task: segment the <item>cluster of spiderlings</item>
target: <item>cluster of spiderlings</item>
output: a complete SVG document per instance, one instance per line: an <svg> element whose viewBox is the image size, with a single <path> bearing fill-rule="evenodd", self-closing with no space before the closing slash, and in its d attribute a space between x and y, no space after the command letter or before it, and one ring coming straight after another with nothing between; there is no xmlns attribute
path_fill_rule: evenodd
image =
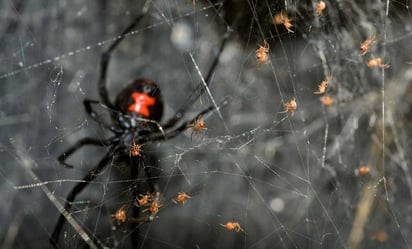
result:
<svg viewBox="0 0 412 249"><path fill-rule="evenodd" d="M375 34L371 35L369 39L367 39L361 43L360 48L360 52L362 56L369 52L372 45L378 42L377 41ZM374 57L372 54L371 57L366 63L369 66L367 67L374 68L378 67L381 68L389 68L389 64L384 64L381 57Z"/></svg>
<svg viewBox="0 0 412 249"><path fill-rule="evenodd" d="M332 105L334 101L330 94L326 94L327 89L332 79L332 75L328 75L327 78L318 85L317 90L313 93L323 95L319 99L323 105L328 106ZM293 27L292 18L289 18L285 10L281 10L281 11L275 14L272 22L276 25L283 25L289 33L294 31L290 29ZM255 53L256 53L256 60L258 64L263 64L268 62L269 54L269 45L265 39L264 44L259 46ZM363 41L360 45L360 53L362 56L370 52L372 45L377 44L377 39L374 33L369 38ZM382 68L384 69L389 67L389 64L384 63L381 57L376 57L371 54L371 57L366 63L368 67L373 68ZM297 107L297 104L294 97L288 102L284 103L285 109L282 113L289 113L293 114ZM322 16L327 6L324 1L318 1L315 6L315 15L319 17Z"/></svg>
<svg viewBox="0 0 412 249"><path fill-rule="evenodd" d="M162 206L160 203L159 199L160 197L160 193L158 192L152 194L148 193L144 195L142 195L136 200L135 205L138 207L148 207L145 209L141 211L144 212L149 211L150 213L149 220L153 220L158 212L159 212L159 210Z"/></svg>
<svg viewBox="0 0 412 249"><path fill-rule="evenodd" d="M153 220L155 216L159 211L162 206L159 202L158 197L159 199L160 193L152 194L148 193L139 197L136 201L135 205L139 207L143 207L147 206L148 208L143 210L142 212L150 211L150 215L149 220ZM117 222L117 225L120 225L126 222L127 218L126 205L121 206L111 217ZM228 230L238 232L243 231L243 230L239 223L234 221L230 221L225 224L219 224ZM186 204L187 200L191 198L191 196L184 192L179 192L175 198L172 201L177 204L181 203L182 204Z"/></svg>
<svg viewBox="0 0 412 249"><path fill-rule="evenodd" d="M333 76L332 75L328 75L326 79L319 84L317 88L317 91L314 92L314 94L324 94L321 98L320 96L320 100L323 105L328 106L332 105L333 101L332 97L328 94L325 94L325 93L333 78Z"/></svg>

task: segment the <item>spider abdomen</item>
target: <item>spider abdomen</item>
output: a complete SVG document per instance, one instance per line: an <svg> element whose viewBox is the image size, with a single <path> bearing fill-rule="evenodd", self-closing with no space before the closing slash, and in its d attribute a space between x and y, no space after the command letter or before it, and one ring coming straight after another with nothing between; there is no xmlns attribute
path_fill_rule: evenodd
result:
<svg viewBox="0 0 412 249"><path fill-rule="evenodd" d="M116 107L124 114L129 114L158 122L160 121L163 113L163 103L161 93L159 88L155 82L149 79L136 79L130 83L118 93L115 102Z"/></svg>

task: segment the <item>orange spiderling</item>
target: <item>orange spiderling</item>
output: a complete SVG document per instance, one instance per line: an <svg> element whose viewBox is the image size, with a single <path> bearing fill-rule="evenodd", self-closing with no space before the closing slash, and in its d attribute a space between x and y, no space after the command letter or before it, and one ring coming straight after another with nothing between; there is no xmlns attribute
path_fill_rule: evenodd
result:
<svg viewBox="0 0 412 249"><path fill-rule="evenodd" d="M326 8L326 3L323 1L319 1L316 5L316 14L317 16L321 16L323 13L323 12Z"/></svg>
<svg viewBox="0 0 412 249"><path fill-rule="evenodd" d="M362 166L360 166L356 171L357 174L361 176L364 176L370 173L370 168L368 166L364 165Z"/></svg>
<svg viewBox="0 0 412 249"><path fill-rule="evenodd" d="M141 149L142 145L136 144L133 140L132 146L131 144L130 149L129 156L132 157L136 157L140 155L141 153Z"/></svg>
<svg viewBox="0 0 412 249"><path fill-rule="evenodd" d="M231 222L227 222L226 224L219 224L224 227L228 230L233 230L237 232L243 231L243 230L238 222L234 222L235 221Z"/></svg>
<svg viewBox="0 0 412 249"><path fill-rule="evenodd" d="M193 139L193 136L195 132L199 132L205 130L207 130L207 126L206 128L205 123L202 119L201 121L201 117L197 117L192 124L190 124L186 127L191 128L192 128L191 139Z"/></svg>
<svg viewBox="0 0 412 249"><path fill-rule="evenodd" d="M147 195L141 195L141 198L136 200L136 206L141 207L147 205L150 200L151 200L151 195L149 194L145 194Z"/></svg>
<svg viewBox="0 0 412 249"><path fill-rule="evenodd" d="M292 115L297 108L297 104L295 100L295 98L292 98L288 103L287 101L284 105L285 109L283 112L280 113L292 113Z"/></svg>
<svg viewBox="0 0 412 249"><path fill-rule="evenodd" d="M360 48L361 55L365 55L369 50L371 45L374 43L376 43L376 36L374 35L373 34L370 38L362 42Z"/></svg>
<svg viewBox="0 0 412 249"><path fill-rule="evenodd" d="M153 217L157 214L159 210L162 205L159 204L158 201L154 200L156 201L153 201L149 208L150 214L151 212L151 217Z"/></svg>
<svg viewBox="0 0 412 249"><path fill-rule="evenodd" d="M320 101L321 101L323 105L328 106L332 105L333 104L333 100L329 95L325 95L321 97L320 96Z"/></svg>
<svg viewBox="0 0 412 249"><path fill-rule="evenodd" d="M333 76L332 75L328 75L327 78L318 85L318 90L313 93L318 94L322 94L327 90L325 89L329 86L331 79L332 81Z"/></svg>
<svg viewBox="0 0 412 249"><path fill-rule="evenodd" d="M186 204L185 203L186 201L192 197L190 196L184 192L179 192L176 198L172 200L174 201L173 202L177 204L178 203Z"/></svg>
<svg viewBox="0 0 412 249"><path fill-rule="evenodd" d="M115 213L116 214L111 215L113 219L117 222L117 225L120 225L126 221L127 216L126 211L125 209L126 205L124 205L118 209Z"/></svg>
<svg viewBox="0 0 412 249"><path fill-rule="evenodd" d="M385 242L386 241L387 241L389 236L388 235L385 231L378 231L373 234L372 239L377 241L381 243Z"/></svg>
<svg viewBox="0 0 412 249"><path fill-rule="evenodd" d="M368 67L373 68L377 67L384 68L389 68L389 64L384 64L382 63L382 59L380 57L376 58L375 59L372 55L372 57L367 63Z"/></svg>
<svg viewBox="0 0 412 249"><path fill-rule="evenodd" d="M258 63L263 64L267 63L269 59L268 52L269 54L269 45L265 40L263 45L259 45L259 47L256 51L256 59Z"/></svg>
<svg viewBox="0 0 412 249"><path fill-rule="evenodd" d="M294 33L291 29L293 26L292 22L291 24L292 19L288 18L288 16L282 11L279 13L278 13L275 15L273 20L276 25L278 25L283 24L285 28L286 28L288 32L293 33Z"/></svg>
<svg viewBox="0 0 412 249"><path fill-rule="evenodd" d="M207 128L205 126L205 122L198 117L198 119L197 117L193 123L188 125L188 127L193 129L194 132L198 132L203 130L207 130Z"/></svg>
<svg viewBox="0 0 412 249"><path fill-rule="evenodd" d="M283 23L283 16L282 14L283 10L279 13L278 13L274 16L274 20L273 20L276 25L284 24Z"/></svg>

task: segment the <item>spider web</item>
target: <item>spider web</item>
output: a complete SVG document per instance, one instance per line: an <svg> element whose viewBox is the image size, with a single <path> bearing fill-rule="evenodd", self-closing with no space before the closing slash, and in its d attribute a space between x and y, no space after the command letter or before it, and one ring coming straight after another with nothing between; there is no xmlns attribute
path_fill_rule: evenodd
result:
<svg viewBox="0 0 412 249"><path fill-rule="evenodd" d="M142 77L153 79L160 85L166 106L163 121L171 117L204 79L226 31L233 30L223 51L209 87L187 113L188 120L212 104L218 109L204 118L207 129L196 134L189 130L174 139L145 147L143 152L151 158L145 165L159 169L160 202L162 206L154 222L137 225L140 248L412 248L411 221L412 180L410 171L410 135L412 64L411 52L412 20L409 1L325 1L327 6L320 17L315 14L316 1L192 1L186 0L141 2L123 0L111 1L40 2L4 1L1 5L1 36L0 109L1 205L0 220L1 248L49 248L48 242L68 193L106 153L108 148L85 147L69 158L74 169L63 168L56 159L60 153L83 137L107 138L110 134L87 116L81 103L85 97L98 100L97 83L101 53L147 4L148 14L135 30L128 34L114 54L110 64L108 87L111 99L132 79ZM111 163L75 200L71 214L75 219L65 226L59 241L61 248L85 248L83 230L110 248L131 248L133 206L135 201L128 166ZM326 93L334 100L331 106L322 105L316 92L318 85L329 75L333 75ZM266 41L269 45L269 61L263 65L256 62L256 50ZM293 34L271 20L281 11L291 19ZM121 206L126 208L129 221L118 226L112 216ZM366 55L360 55L360 43L373 36L377 38ZM385 69L367 67L367 61L379 57L391 67ZM186 192L192 197L183 205L172 202L179 192ZM295 98L298 105L294 113L284 113L284 104ZM230 221L239 223L243 231L236 232L221 226ZM360 166L367 166L370 172L362 175ZM99 113L108 119L107 110L101 107Z"/></svg>

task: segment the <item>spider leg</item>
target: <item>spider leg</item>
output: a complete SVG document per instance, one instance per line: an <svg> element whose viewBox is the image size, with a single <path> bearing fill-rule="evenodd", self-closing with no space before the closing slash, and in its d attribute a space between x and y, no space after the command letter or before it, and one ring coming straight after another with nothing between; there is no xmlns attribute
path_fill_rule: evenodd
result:
<svg viewBox="0 0 412 249"><path fill-rule="evenodd" d="M167 121L163 127L165 129L172 127L178 123L184 115L186 111L204 92L206 87L208 87L210 83L211 79L218 64L220 56L224 49L226 42L228 39L232 30L229 27L228 29L224 35L216 56L211 65L208 72L203 80L207 83L205 87L204 84L199 84L199 85L195 91L193 91L189 98L186 101L174 115L174 116Z"/></svg>
<svg viewBox="0 0 412 249"><path fill-rule="evenodd" d="M216 108L213 106L209 106L209 107L201 112L191 120L185 122L169 133L168 131L164 136L166 140L173 138L178 135L182 132L187 129L190 124L194 124L193 123L204 115L210 112Z"/></svg>
<svg viewBox="0 0 412 249"><path fill-rule="evenodd" d="M144 155L137 157L131 157L131 177L137 181L135 183L134 194L137 199L141 195L147 193L155 194L155 193L159 192L159 187L157 183L157 176L159 176L159 172L154 171L152 167L147 165L147 161L151 165L155 163L155 160L151 157L147 157ZM138 247L140 235L139 234L139 229L140 223L133 224L131 235L132 241L132 248L136 248ZM133 219L138 220L140 219L141 209L139 206L135 205L133 207ZM140 174L140 169L144 169L144 175ZM141 181L142 177L146 179L146 183Z"/></svg>
<svg viewBox="0 0 412 249"><path fill-rule="evenodd" d="M89 172L71 191L68 196L66 200L65 209L71 217L70 211L71 211L72 204L75 198L90 182L94 180L99 173L107 166L110 160L112 160L112 153L107 153L99 162L96 167L89 171ZM55 228L50 239L50 243L57 249L57 245L58 239L66 219L64 215L60 213L60 216ZM102 244L98 241L94 241L100 244Z"/></svg>
<svg viewBox="0 0 412 249"><path fill-rule="evenodd" d="M104 140L86 137L78 141L61 154L57 158L60 163L66 167L71 168L73 168L73 166L65 162L67 158L71 155L76 151L86 145L104 146L112 144L115 140L114 139Z"/></svg>
<svg viewBox="0 0 412 249"><path fill-rule="evenodd" d="M143 155L144 156L134 157L130 158L132 159L131 166L132 164L131 172L133 180L134 179L138 179L140 178L139 173L139 169L144 169L144 171L147 181L149 189L147 190L151 193L158 192L159 190L158 186L156 185L156 181L155 177L159 175L159 172L155 172L151 169L154 167L147 166L146 162L149 161L147 157ZM154 164L154 159L150 160L150 164ZM143 194L140 190L139 194Z"/></svg>
<svg viewBox="0 0 412 249"><path fill-rule="evenodd" d="M102 126L110 130L115 133L118 133L122 131L120 131L113 126L108 126L110 125L105 124L103 120L99 119L97 113L93 110L92 105L93 104L98 104L101 102L94 100L85 99L83 102L85 109L89 116L98 123L104 125Z"/></svg>
<svg viewBox="0 0 412 249"><path fill-rule="evenodd" d="M176 128L170 131L165 131L165 133L154 133L146 138L143 138L139 141L142 141L142 143L151 142L163 141L168 140L175 137L181 133L182 132L189 128L190 125L194 123L197 119L201 118L204 115L210 112L215 109L215 106L209 106L208 108L202 111L192 119L185 122Z"/></svg>
<svg viewBox="0 0 412 249"><path fill-rule="evenodd" d="M106 84L107 80L107 73L108 67L110 60L111 54L116 48L122 40L126 37L128 33L132 31L145 15L147 11L145 11L140 15L135 18L135 19L121 34L114 39L116 39L110 46L102 55L101 57L100 74L98 82L98 87L99 95L102 101L106 106L110 108L114 108L114 106L111 102L109 98L109 97Z"/></svg>

